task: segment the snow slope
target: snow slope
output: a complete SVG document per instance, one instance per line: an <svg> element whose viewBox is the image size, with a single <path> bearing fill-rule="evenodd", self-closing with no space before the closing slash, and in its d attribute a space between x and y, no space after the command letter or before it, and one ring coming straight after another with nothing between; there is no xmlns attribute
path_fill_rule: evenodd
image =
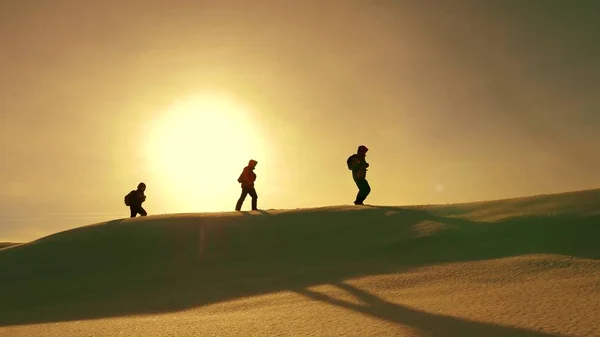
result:
<svg viewBox="0 0 600 337"><path fill-rule="evenodd" d="M9 242L0 242L0 249L12 246L17 245L17 243Z"/></svg>
<svg viewBox="0 0 600 337"><path fill-rule="evenodd" d="M111 221L65 231L29 243L0 250L0 336L265 336L387 336L600 336L600 189L568 193L464 204L407 207L349 206L234 213L161 215Z"/></svg>

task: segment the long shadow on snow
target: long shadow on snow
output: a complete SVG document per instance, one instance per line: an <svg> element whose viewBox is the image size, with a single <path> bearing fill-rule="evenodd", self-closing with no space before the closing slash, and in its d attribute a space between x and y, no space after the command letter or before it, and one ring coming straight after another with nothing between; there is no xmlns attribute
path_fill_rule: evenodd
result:
<svg viewBox="0 0 600 337"><path fill-rule="evenodd" d="M402 271L414 267L450 262L488 259L535 253L559 254L599 259L600 217L579 218L575 217L530 218L514 219L498 223L482 223L409 209L384 207L344 211L319 210L312 212L246 216L243 222L230 223L226 217L200 221L189 218L175 218L167 225L147 220L121 220L60 233L31 244L0 251L0 299L0 326L170 312L252 295L306 287L317 284L338 283L349 278ZM434 233L417 229L424 223L438 224Z"/></svg>
<svg viewBox="0 0 600 337"><path fill-rule="evenodd" d="M306 289L300 289L295 292L311 299L327 303L380 319L416 330L419 335L434 337L452 337L475 336L498 337L512 336L531 337L558 337L558 335L550 334L523 329L482 322L473 321L442 315L424 312L395 303L389 302L365 291L346 283L337 283L333 285L349 293L363 303L359 304L334 298L322 293Z"/></svg>

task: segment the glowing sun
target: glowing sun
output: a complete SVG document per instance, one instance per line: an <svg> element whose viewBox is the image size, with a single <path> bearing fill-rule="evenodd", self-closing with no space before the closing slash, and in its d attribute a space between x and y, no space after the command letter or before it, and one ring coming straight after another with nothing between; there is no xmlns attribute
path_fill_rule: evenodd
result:
<svg viewBox="0 0 600 337"><path fill-rule="evenodd" d="M178 211L216 211L232 209L238 196L239 190L237 179L242 169L251 158L256 159L260 165L265 149L250 112L227 96L213 93L205 93L192 96L176 101L151 123L147 154L151 170L160 181L159 185L169 193L169 208Z"/></svg>

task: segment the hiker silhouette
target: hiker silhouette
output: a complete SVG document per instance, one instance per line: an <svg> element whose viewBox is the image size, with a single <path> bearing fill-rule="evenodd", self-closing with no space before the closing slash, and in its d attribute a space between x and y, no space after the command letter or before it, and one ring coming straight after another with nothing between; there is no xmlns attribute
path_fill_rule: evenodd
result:
<svg viewBox="0 0 600 337"><path fill-rule="evenodd" d="M257 161L251 159L248 165L243 170L238 180L241 185L242 191L240 197L237 202L235 209L236 211L240 211L245 199L248 194L251 196L252 200L251 210L257 210L257 201L258 197L254 185L256 178L256 174L253 172L257 164Z"/></svg>
<svg viewBox="0 0 600 337"><path fill-rule="evenodd" d="M369 165L366 161L366 155L368 148L361 144L358 148L357 153L350 156L347 161L348 169L350 169L352 172L353 179L359 189L359 191L354 202L355 205L363 205L364 201L370 193L371 191L370 185L366 179L366 175L367 169Z"/></svg>
<svg viewBox="0 0 600 337"><path fill-rule="evenodd" d="M144 193L146 189L146 184L142 182L138 184L138 185L136 190L133 190L125 196L125 204L130 207L130 217L133 218L138 214L142 216L146 216L147 214L146 210L142 207L142 203L147 199Z"/></svg>

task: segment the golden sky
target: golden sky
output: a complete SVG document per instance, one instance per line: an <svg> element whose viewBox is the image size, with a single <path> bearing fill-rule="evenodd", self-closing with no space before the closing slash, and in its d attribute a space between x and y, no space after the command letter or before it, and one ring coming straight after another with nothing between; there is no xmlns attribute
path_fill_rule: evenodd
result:
<svg viewBox="0 0 600 337"><path fill-rule="evenodd" d="M600 6L592 2L567 5L563 2L475 1L285 1L27 1L9 0L0 2L0 240L30 240L56 231L129 215L122 198L142 180L148 185L145 207L149 213L232 211L241 189L235 180L250 158L257 160L259 208L288 208L351 204L357 191L344 161L362 143L370 148L368 178L373 190L366 203L394 205L457 202L591 188L600 186L600 162L595 154L599 139L600 29L596 15Z"/></svg>

